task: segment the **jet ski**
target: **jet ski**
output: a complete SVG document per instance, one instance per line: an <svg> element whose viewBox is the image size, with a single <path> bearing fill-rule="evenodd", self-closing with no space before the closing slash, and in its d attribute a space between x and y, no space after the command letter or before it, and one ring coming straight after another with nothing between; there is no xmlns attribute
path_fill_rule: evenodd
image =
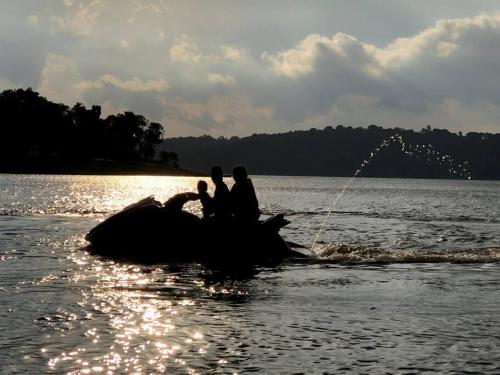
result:
<svg viewBox="0 0 500 375"><path fill-rule="evenodd" d="M91 253L113 258L149 263L168 262L196 262L219 265L246 264L251 265L276 263L288 258L302 258L306 256L296 249L296 244L286 242L279 234L280 229L289 223L281 213L266 220L250 225L243 225L230 221L221 222L214 219L202 219L195 215L183 210L169 210L151 196L125 208L94 227L84 238L90 243L89 249Z"/></svg>

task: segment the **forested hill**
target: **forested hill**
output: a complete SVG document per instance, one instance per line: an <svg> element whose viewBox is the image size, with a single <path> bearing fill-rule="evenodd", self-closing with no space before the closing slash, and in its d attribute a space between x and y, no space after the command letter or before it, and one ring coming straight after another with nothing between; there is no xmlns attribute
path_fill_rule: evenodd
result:
<svg viewBox="0 0 500 375"><path fill-rule="evenodd" d="M77 103L72 107L59 103L52 102L30 89L3 90L0 94L0 173L83 173L124 174L186 174L178 168L176 154L166 153L156 155L155 148L163 139L164 130L161 124L148 121L144 116L129 112L120 113L102 118L100 105L87 108L82 103Z"/></svg>
<svg viewBox="0 0 500 375"><path fill-rule="evenodd" d="M210 136L175 138L168 139L158 146L159 149L177 153L183 168L207 172L212 165L221 165L228 174L234 165L241 164L246 166L252 174L328 176L352 176L365 160L387 139L396 134L401 135L380 150L362 170L361 175L374 177L457 178L466 178L469 172L472 179L500 179L500 134L480 133L457 134L428 126L419 132L397 128L387 129L372 125L367 128L354 128L340 125L335 128L329 126L322 130L314 129L277 134L258 134L242 138L233 137L229 139L221 137L216 139Z"/></svg>

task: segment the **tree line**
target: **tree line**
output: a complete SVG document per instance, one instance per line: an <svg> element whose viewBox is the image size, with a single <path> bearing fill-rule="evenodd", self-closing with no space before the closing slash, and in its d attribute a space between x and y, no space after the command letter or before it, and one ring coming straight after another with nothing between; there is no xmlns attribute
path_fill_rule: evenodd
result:
<svg viewBox="0 0 500 375"><path fill-rule="evenodd" d="M378 177L462 178L468 174L460 172L465 165L474 179L500 179L500 134L470 132L465 135L427 126L420 131L371 125L366 128L340 125L278 134L255 134L248 137L214 138L210 136L163 139L164 130L161 124L147 120L144 116L126 112L101 118L101 106L86 107L79 102L73 106L52 102L30 89L17 89L0 92L0 172L71 172L84 165L87 169L98 168L96 161L116 162L124 166L135 164L139 170L144 166L143 162L160 163L179 169L179 157L185 169L206 172L214 165L221 165L228 173L235 164L245 164L253 174L331 176L352 176L355 172L386 139L399 135L402 143L393 142L378 153L361 172L361 176Z"/></svg>
<svg viewBox="0 0 500 375"><path fill-rule="evenodd" d="M101 107L96 105L89 108L78 102L71 108L64 104L53 103L29 88L27 89L6 90L0 93L0 171L34 171L57 170L58 166L75 167L97 160L105 160L121 162L142 161L152 160L156 155L155 147L163 140L164 130L161 124L147 120L144 116L130 112L126 112L101 118ZM170 153L163 153L161 158L167 163L177 163L177 155Z"/></svg>
<svg viewBox="0 0 500 375"><path fill-rule="evenodd" d="M400 135L402 142L392 142L378 152L368 165L363 168L360 175L370 177L435 178L466 178L469 172L472 179L500 179L500 134L470 132L465 135L427 126L420 131L398 128L383 128L373 124L365 128L339 125L335 127L328 126L323 129L314 129L276 134L255 134L249 137L215 138L209 136L174 138L165 140L158 148L176 152L180 157L184 168L202 171L208 171L211 165L218 164L229 172L234 164L245 164L252 174L284 175L335 176L352 176L381 144L392 136ZM464 171L466 167L470 172Z"/></svg>

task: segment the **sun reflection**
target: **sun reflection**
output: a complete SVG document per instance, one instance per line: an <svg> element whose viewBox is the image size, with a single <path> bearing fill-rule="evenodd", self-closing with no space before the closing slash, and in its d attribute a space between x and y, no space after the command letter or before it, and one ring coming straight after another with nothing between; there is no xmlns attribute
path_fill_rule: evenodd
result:
<svg viewBox="0 0 500 375"><path fill-rule="evenodd" d="M143 315L143 320L148 321L155 320L161 317L161 314L155 309L151 308L147 310L146 310Z"/></svg>
<svg viewBox="0 0 500 375"><path fill-rule="evenodd" d="M173 372L197 373L190 362L194 360L200 360L211 354L210 347L205 338L205 334L200 326L191 326L184 323L186 314L192 315L197 300L186 294L187 288L177 275L167 274L164 269L158 268L149 269L141 266L94 260L92 264L81 265L83 272L74 274L73 278L79 282L92 278L91 291L82 291L82 300L78 304L80 308L89 310L84 316L92 317L97 316L100 323L103 316L108 325L94 325L93 320L84 321L88 328L82 331L82 335L86 340L73 350L68 350L58 354L47 352L49 369L54 372L81 373L156 373ZM201 281L194 278L189 284L201 291L205 290ZM165 295L165 291L176 291L171 295ZM216 358L213 366L223 366L218 364Z"/></svg>
<svg viewBox="0 0 500 375"><path fill-rule="evenodd" d="M164 202L170 197L178 193L185 191L195 191L197 179L192 177L140 176L123 176L115 177L116 181L112 189L107 192L100 204L107 208L112 212L120 209L127 205L135 202L145 197L153 195L159 201ZM189 203L187 206L189 209Z"/></svg>
<svg viewBox="0 0 500 375"><path fill-rule="evenodd" d="M94 216L101 218L143 198L153 195L159 200L163 202L171 196L182 191L195 191L197 178L193 177L157 176L72 176L64 184L50 192L48 197L31 196L29 200L38 202L43 201L48 204L41 208L26 208L33 214L53 214L69 216L79 216L83 215ZM186 205L197 211L199 207L195 204ZM56 178L66 180L67 176L59 176ZM22 205L21 203L13 202L12 206Z"/></svg>
<svg viewBox="0 0 500 375"><path fill-rule="evenodd" d="M77 314L70 312L58 312L39 323L57 330L66 342L73 343L63 348L49 345L44 347L41 353L47 360L48 370L52 372L73 374L90 373L120 374L125 373L187 373L192 374L212 372L227 366L221 359L221 351L212 342L214 334L207 331L207 317L199 314L201 305L207 302L207 297L236 296L247 293L231 283L227 284L217 282L214 287L196 272L175 270L169 271L170 267L127 264L90 256L83 252L69 251L68 258L74 261L76 270L68 274L72 283L81 286L80 299L76 302ZM57 280L49 275L40 283L52 283ZM60 314L62 321L54 321Z"/></svg>

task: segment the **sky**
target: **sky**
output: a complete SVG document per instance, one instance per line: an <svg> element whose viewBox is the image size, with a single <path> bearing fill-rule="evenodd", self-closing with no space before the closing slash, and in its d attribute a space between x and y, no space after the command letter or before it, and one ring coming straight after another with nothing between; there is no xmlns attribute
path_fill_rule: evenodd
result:
<svg viewBox="0 0 500 375"><path fill-rule="evenodd" d="M72 105L77 102L101 105L104 116L130 110L164 125L167 137L208 135L229 137L333 126L367 126L371 124L419 130L426 126L465 132L475 131L500 132L500 1L472 0L378 0L242 1L142 0L0 0L0 90L31 87L50 100Z"/></svg>

